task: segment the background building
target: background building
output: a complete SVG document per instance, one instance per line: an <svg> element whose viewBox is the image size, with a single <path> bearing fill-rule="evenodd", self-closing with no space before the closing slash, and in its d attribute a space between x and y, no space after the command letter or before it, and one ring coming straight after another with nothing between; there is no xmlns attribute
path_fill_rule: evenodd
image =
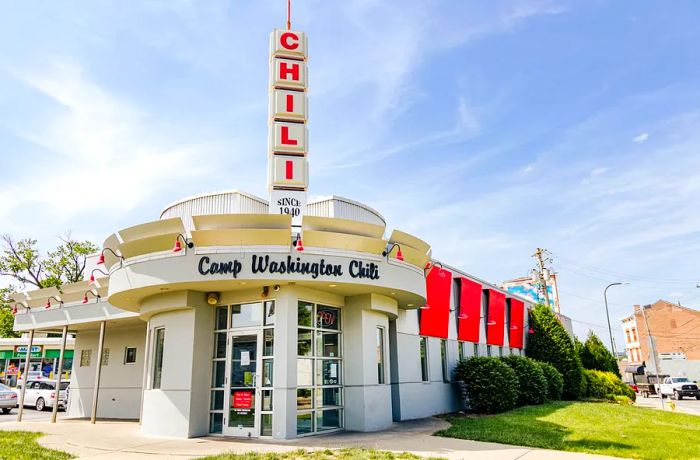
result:
<svg viewBox="0 0 700 460"><path fill-rule="evenodd" d="M635 305L632 314L621 319L625 340L625 347L628 361L632 365L646 363L647 373L656 373L685 376L696 380L700 379L700 311L685 307L663 300L659 300L653 304L643 306ZM649 336L645 322L644 316L656 348L660 372L656 370L654 366L655 361L652 357Z"/></svg>

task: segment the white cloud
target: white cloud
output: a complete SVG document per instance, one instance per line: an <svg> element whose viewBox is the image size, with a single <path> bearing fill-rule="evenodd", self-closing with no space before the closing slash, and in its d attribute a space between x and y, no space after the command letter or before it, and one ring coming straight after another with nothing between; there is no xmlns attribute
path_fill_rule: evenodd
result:
<svg viewBox="0 0 700 460"><path fill-rule="evenodd" d="M640 134L632 139L633 142L640 144L644 143L649 137L649 134L646 132L644 132Z"/></svg>

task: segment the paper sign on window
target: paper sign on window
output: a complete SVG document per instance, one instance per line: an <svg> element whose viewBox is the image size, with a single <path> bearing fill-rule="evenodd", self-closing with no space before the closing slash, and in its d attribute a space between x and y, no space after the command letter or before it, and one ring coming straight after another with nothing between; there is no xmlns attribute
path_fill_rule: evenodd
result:
<svg viewBox="0 0 700 460"><path fill-rule="evenodd" d="M250 352L248 351L241 351L241 366L249 366L250 364Z"/></svg>

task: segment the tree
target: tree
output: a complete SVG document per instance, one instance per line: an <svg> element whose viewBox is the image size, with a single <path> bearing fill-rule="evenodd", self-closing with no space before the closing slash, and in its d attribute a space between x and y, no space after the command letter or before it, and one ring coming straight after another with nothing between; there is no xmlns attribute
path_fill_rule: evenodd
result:
<svg viewBox="0 0 700 460"><path fill-rule="evenodd" d="M44 288L82 280L86 263L86 256L99 250L99 248L91 242L74 240L69 232L59 238L62 243L53 251L49 251L46 256L42 256L37 247L37 240L27 238L16 240L9 235L2 235L0 243L2 247L0 257L0 276L7 276L19 282L22 286L31 285L37 288Z"/></svg>
<svg viewBox="0 0 700 460"><path fill-rule="evenodd" d="M600 339L590 330L585 343L578 342L577 350L582 364L586 369L597 370L605 372L610 372L614 374L618 377L621 377L617 361L613 355L604 345Z"/></svg>
<svg viewBox="0 0 700 460"><path fill-rule="evenodd" d="M14 317L12 307L9 301L9 295L14 289L10 287L0 289L0 337L19 337L20 333L13 331Z"/></svg>
<svg viewBox="0 0 700 460"><path fill-rule="evenodd" d="M529 322L532 332L529 336L526 351L528 357L552 364L562 375L564 382L563 398L572 400L579 399L585 392L585 384L582 365L573 341L559 320L548 306L538 304L529 313Z"/></svg>

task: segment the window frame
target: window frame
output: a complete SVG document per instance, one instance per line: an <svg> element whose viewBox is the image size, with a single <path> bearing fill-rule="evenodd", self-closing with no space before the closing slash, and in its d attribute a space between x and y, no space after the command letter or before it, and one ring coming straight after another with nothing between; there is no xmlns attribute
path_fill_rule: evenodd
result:
<svg viewBox="0 0 700 460"><path fill-rule="evenodd" d="M450 381L449 368L449 360L447 343L447 339L441 339L440 346L441 355L441 359L442 377L444 382L446 383Z"/></svg>
<svg viewBox="0 0 700 460"><path fill-rule="evenodd" d="M123 364L125 365L129 365L136 364L137 358L137 347L131 347L127 346L124 350L124 359ZM129 361L129 350L133 350L133 361Z"/></svg>
<svg viewBox="0 0 700 460"><path fill-rule="evenodd" d="M153 360L151 384L151 389L161 389L162 385L162 374L165 337L165 326L160 326L153 329L153 335L154 339L153 344ZM158 336L162 333L162 335Z"/></svg>
<svg viewBox="0 0 700 460"><path fill-rule="evenodd" d="M428 357L429 352L428 337L424 336L419 336L419 360L421 372L421 381L426 383L430 383L430 376L429 355Z"/></svg>
<svg viewBox="0 0 700 460"><path fill-rule="evenodd" d="M384 344L385 340L385 328L382 326L376 326L376 347L377 357L376 355L377 363L377 383L381 385L386 384L386 377L385 354L385 348Z"/></svg>

